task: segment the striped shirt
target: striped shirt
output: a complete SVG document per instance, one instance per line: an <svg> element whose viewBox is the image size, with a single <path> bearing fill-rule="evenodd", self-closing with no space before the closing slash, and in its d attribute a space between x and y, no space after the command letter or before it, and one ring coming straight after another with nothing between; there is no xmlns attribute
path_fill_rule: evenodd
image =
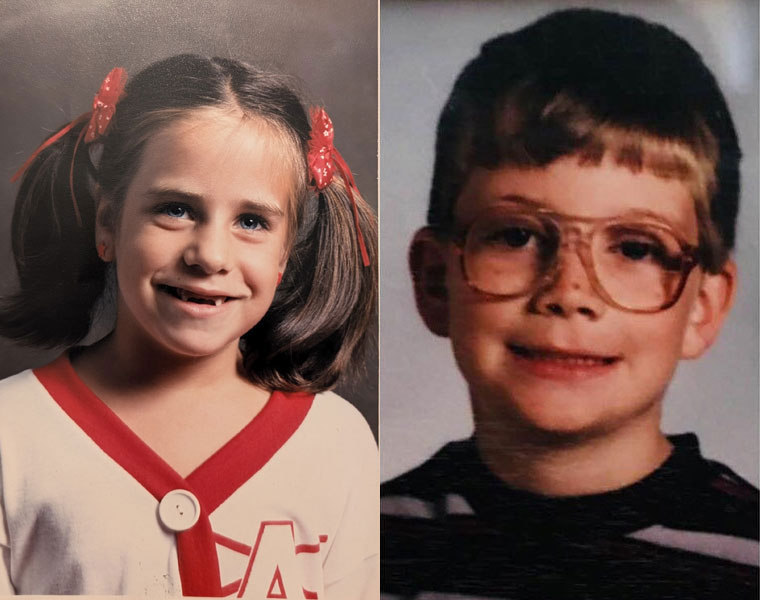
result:
<svg viewBox="0 0 760 600"><path fill-rule="evenodd" d="M581 598L650 599L681 598L758 598L758 491L722 464L702 458L693 433L669 437L675 449L663 465L641 481L619 490L591 496L551 498L512 489L496 478L481 462L473 439L448 444L423 465L381 486L381 586L384 599L448 600Z"/></svg>

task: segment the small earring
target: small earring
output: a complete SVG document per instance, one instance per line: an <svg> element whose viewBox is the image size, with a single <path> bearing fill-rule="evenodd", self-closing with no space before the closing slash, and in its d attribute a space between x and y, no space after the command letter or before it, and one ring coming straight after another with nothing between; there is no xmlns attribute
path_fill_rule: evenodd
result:
<svg viewBox="0 0 760 600"><path fill-rule="evenodd" d="M278 272L277 285L279 285L280 284L282 280L283 274L282 272Z"/></svg>
<svg viewBox="0 0 760 600"><path fill-rule="evenodd" d="M100 259L104 261L106 261L106 252L107 246L105 242L100 242L97 246L97 253Z"/></svg>

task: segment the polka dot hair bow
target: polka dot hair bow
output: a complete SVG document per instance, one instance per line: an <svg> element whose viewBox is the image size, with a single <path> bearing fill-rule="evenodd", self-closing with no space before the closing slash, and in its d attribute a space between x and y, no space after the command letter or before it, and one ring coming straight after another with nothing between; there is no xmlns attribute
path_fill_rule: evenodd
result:
<svg viewBox="0 0 760 600"><path fill-rule="evenodd" d="M354 192L359 193L351 171L344 159L333 144L334 132L332 121L322 107L313 107L310 112L312 125L308 145L307 161L313 184L317 191L325 189L332 181L335 171L339 172L345 183L351 202L358 242L364 266L369 266L370 261L360 226L358 212Z"/></svg>
<svg viewBox="0 0 760 600"><path fill-rule="evenodd" d="M76 142L69 174L69 184L74 210L78 224L82 225L81 217L74 193L73 177L74 161L77 151L82 139L87 143L93 143L103 136L107 131L113 118L117 104L123 95L127 76L125 70L119 66L110 71L102 83L98 92L94 97L92 110L81 115L72 121L55 134L43 142L32 154L12 177L10 182L15 182L26 170L39 154L67 134L70 130L89 119L88 125L79 135Z"/></svg>
<svg viewBox="0 0 760 600"><path fill-rule="evenodd" d="M94 99L90 120L84 140L87 144L95 141L106 133L116 110L116 106L123 93L126 77L126 71L122 68L116 67L107 75Z"/></svg>

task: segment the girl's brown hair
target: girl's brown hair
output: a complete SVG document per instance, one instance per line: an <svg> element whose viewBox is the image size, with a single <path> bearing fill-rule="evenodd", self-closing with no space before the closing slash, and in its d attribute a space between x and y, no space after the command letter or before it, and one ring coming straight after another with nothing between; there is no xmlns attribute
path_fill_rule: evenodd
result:
<svg viewBox="0 0 760 600"><path fill-rule="evenodd" d="M106 267L96 254L94 236L98 192L111 199L116 219L128 187L137 170L147 140L166 124L204 107L233 108L267 123L292 151L291 172L295 173L291 215L291 250L283 281L266 316L240 339L245 368L252 381L271 389L319 391L333 387L341 374L360 365L377 299L377 244L376 219L370 207L354 192L371 266L363 267L349 196L344 182L337 177L319 194L310 189L306 161L310 124L301 100L284 77L264 72L236 60L180 54L149 66L128 83L97 158L81 143L74 156L76 141L86 122L77 126L40 154L25 172L18 193L13 218L12 247L21 289L4 303L0 316L0 334L29 344L46 347L77 344L89 333L97 303L106 288ZM73 163L73 189L83 226L77 224L68 178Z"/></svg>

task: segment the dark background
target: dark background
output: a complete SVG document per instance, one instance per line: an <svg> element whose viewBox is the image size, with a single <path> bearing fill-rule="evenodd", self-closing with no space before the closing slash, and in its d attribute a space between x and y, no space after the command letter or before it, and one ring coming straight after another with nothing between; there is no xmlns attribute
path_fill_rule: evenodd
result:
<svg viewBox="0 0 760 600"><path fill-rule="evenodd" d="M0 3L0 181L0 297L13 291L17 280L11 256L10 225L17 186L8 179L50 132L89 109L104 76L115 66L122 66L132 75L158 59L184 52L235 58L296 77L296 84L308 102L325 106L335 125L337 146L351 167L360 190L371 205L377 209L377 3L373 0L255 0L164 0L155 3L142 0L15 0ZM365 373L355 381L345 383L336 390L359 408L377 436L377 354L375 348L369 353ZM0 378L47 362L59 355L62 349L43 351L22 347L0 337Z"/></svg>

